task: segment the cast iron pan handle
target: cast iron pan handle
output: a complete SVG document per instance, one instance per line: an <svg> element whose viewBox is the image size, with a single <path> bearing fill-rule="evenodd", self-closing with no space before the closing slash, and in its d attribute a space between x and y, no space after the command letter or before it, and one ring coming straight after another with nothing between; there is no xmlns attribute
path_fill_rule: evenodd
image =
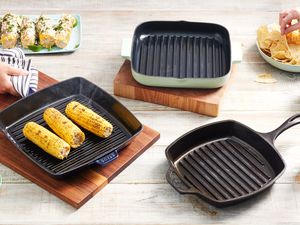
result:
<svg viewBox="0 0 300 225"><path fill-rule="evenodd" d="M177 191L181 194L195 194L200 193L194 188L190 187L182 181L176 173L173 167L171 166L170 166L166 174L166 178L169 184Z"/></svg>
<svg viewBox="0 0 300 225"><path fill-rule="evenodd" d="M276 129L275 130L268 133L263 133L262 135L272 144L274 144L274 142L279 135L286 130L295 125L300 124L300 114L296 114L288 119L280 126Z"/></svg>

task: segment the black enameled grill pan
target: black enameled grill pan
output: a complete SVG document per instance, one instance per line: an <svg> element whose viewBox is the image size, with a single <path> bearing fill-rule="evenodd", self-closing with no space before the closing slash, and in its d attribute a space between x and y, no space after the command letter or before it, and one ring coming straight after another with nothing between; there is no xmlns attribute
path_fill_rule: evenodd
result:
<svg viewBox="0 0 300 225"><path fill-rule="evenodd" d="M166 176L168 182L181 194L194 194L213 205L221 207L234 204L247 199L257 194L270 187L281 176L285 169L285 163L276 149L274 145L275 139L285 130L295 125L300 123L300 113L291 117L278 128L270 133L259 133L240 123L232 120L221 121L197 128L182 136L171 144L166 150L166 156L170 163L170 167Z"/></svg>
<svg viewBox="0 0 300 225"><path fill-rule="evenodd" d="M232 61L239 61L239 59L233 59L230 37L228 30L219 24L181 21L150 21L143 23L136 27L131 43L127 47L125 41L123 44L122 55L131 58L132 75L139 83L150 86L185 88L216 88L224 85L230 74Z"/></svg>
<svg viewBox="0 0 300 225"><path fill-rule="evenodd" d="M118 152L130 142L142 129L142 124L137 120L133 114L114 98L97 86L83 78L76 77L59 83L42 90L30 96L20 100L9 107L0 112L0 126L2 130L15 146L37 165L55 177L62 177L70 174L86 166L96 163L103 166L108 163L117 158ZM43 113L46 108L51 107L55 108L64 114L65 107L71 100L75 100L85 105L112 123L113 127L113 133L107 138L103 139L87 131L82 128L86 135L86 139L81 147L71 150L66 160L60 160L48 154L24 137L22 130L26 122L30 121L34 121L50 130L43 119Z"/></svg>

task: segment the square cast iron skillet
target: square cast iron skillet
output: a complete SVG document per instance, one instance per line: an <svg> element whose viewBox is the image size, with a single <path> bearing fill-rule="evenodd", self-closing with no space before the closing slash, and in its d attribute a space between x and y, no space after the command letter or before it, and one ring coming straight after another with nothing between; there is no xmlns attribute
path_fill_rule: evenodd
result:
<svg viewBox="0 0 300 225"><path fill-rule="evenodd" d="M33 162L53 176L58 177L62 177L75 172L89 165L96 163L102 166L110 162L118 157L118 152L127 145L142 129L142 125L130 111L114 98L99 87L83 78L77 77L59 83L49 87L18 101L12 105L0 112L0 127L12 143ZM62 161L48 154L24 137L22 130L26 122L30 121L34 121L50 130L43 119L43 113L46 108L53 107L65 114L64 110L67 104L75 100L90 108L113 124L113 133L107 138L103 139L81 128L85 132L86 139L81 147L71 150L67 158Z"/></svg>
<svg viewBox="0 0 300 225"><path fill-rule="evenodd" d="M197 128L185 134L168 146L166 150L166 156L170 164L166 177L168 182L181 194L194 194L213 205L221 207L238 203L256 195L270 187L283 173L285 169L285 163L274 145L275 139L285 130L295 125L300 123L300 114L296 114L290 118L275 130L269 133L259 133L240 123L232 120L228 120L217 122Z"/></svg>

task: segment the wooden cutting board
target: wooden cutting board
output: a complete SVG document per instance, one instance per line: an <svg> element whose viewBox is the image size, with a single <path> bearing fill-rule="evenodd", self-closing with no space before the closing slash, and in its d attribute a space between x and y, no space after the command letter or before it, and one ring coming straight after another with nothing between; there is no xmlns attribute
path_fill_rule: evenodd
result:
<svg viewBox="0 0 300 225"><path fill-rule="evenodd" d="M102 167L95 165L89 168L83 170L70 177L59 180L50 176L45 172L33 163L14 146L1 131L0 136L0 162L30 180L74 207L79 208L105 186L139 156L159 139L160 135L158 132L146 126L145 125L140 134L124 149L119 154L119 158L106 166ZM42 73L39 73L39 90L57 82L56 80ZM7 95L0 95L0 111L17 100L18 98Z"/></svg>
<svg viewBox="0 0 300 225"><path fill-rule="evenodd" d="M206 115L211 116L218 116L220 109L220 104L226 90L230 84L234 76L236 69L236 65L233 65L231 75L228 82L222 87L215 89L185 89L165 88L151 87L142 85L135 81L132 75L131 70L130 61L125 60L114 80L114 93L115 95L131 99L140 100L167 106L184 110Z"/></svg>

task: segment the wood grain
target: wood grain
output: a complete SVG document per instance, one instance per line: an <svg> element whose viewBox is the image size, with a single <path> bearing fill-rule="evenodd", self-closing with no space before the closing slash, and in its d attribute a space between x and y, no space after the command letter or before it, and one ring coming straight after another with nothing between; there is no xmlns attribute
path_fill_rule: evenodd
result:
<svg viewBox="0 0 300 225"><path fill-rule="evenodd" d="M131 163L155 142L159 139L159 133L152 129L146 126L145 125L140 134L125 148L119 153L119 158L105 167L101 167L97 165L83 170L66 178L61 179L57 179L49 175L32 162L7 139L3 133L0 133L0 162L9 167L21 175L25 177L61 199L76 208L80 207L92 197ZM42 73L39 73L39 89L45 88L49 85L56 83L57 81ZM14 97L2 95L0 97L0 109L2 109L13 103L17 99Z"/></svg>
<svg viewBox="0 0 300 225"><path fill-rule="evenodd" d="M222 100L226 90L232 81L236 70L236 66L234 65L229 79L223 87L215 89L186 89L164 88L150 87L139 84L133 77L131 71L130 61L125 60L114 80L114 94L122 97L149 102L167 106L193 112L210 116L217 116L219 115L221 100Z"/></svg>

